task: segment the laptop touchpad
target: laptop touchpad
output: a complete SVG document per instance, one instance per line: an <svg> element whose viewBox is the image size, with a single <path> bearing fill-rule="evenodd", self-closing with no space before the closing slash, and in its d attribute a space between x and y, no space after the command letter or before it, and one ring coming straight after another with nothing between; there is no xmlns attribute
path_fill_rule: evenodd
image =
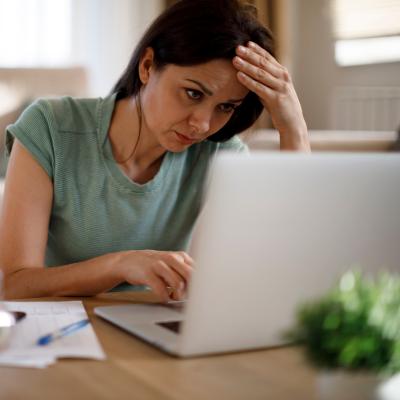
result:
<svg viewBox="0 0 400 400"><path fill-rule="evenodd" d="M173 332L178 334L179 332L180 334L181 325L182 321L169 321L167 322L157 322L156 324Z"/></svg>

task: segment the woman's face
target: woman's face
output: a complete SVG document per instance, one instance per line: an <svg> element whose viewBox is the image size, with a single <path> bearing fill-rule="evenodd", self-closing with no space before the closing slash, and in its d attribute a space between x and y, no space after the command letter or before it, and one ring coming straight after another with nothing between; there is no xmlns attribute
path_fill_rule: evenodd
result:
<svg viewBox="0 0 400 400"><path fill-rule="evenodd" d="M219 59L202 64L186 67L170 64L158 71L151 63L145 64L142 59L140 71L143 86L141 90L141 101L144 120L143 129L152 136L156 143L168 151L179 152L184 150L191 145L204 140L221 129L228 121L236 108L241 104L248 92L246 88L238 82L236 75L237 71L229 60Z"/></svg>

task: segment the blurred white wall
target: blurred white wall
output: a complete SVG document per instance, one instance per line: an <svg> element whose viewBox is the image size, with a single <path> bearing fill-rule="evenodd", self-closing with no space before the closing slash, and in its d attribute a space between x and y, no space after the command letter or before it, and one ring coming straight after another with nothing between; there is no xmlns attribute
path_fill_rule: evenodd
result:
<svg viewBox="0 0 400 400"><path fill-rule="evenodd" d="M335 88L344 86L355 87L400 87L400 62L392 62L376 64L342 67L335 64L334 41L332 23L332 16L330 12L330 0L286 0L288 4L288 12L287 17L288 25L286 29L290 44L289 65L303 109L309 129L335 129L339 128L333 125L332 118L333 101ZM400 125L400 112L397 126Z"/></svg>
<svg viewBox="0 0 400 400"><path fill-rule="evenodd" d="M72 58L75 64L84 65L88 71L88 96L103 96L108 93L125 68L135 45L150 22L163 10L164 0L72 0L73 35L72 40Z"/></svg>

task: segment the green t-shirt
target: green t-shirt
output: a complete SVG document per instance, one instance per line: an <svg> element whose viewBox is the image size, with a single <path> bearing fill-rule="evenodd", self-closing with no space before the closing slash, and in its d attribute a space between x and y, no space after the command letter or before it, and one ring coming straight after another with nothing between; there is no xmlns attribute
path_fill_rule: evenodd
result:
<svg viewBox="0 0 400 400"><path fill-rule="evenodd" d="M16 123L7 127L6 141L7 153L9 154L15 136L39 163L53 181L54 195L51 213L46 254L46 266L56 266L85 260L107 253L131 249L182 250L187 248L193 226L201 205L202 193L208 165L213 156L221 149L243 151L247 148L237 137L220 144L207 141L193 145L182 153L167 152L155 177L145 184L138 184L129 179L119 168L114 160L108 135L109 126L116 99L116 94L102 99L76 99L69 97L57 99L40 99L26 109Z"/></svg>

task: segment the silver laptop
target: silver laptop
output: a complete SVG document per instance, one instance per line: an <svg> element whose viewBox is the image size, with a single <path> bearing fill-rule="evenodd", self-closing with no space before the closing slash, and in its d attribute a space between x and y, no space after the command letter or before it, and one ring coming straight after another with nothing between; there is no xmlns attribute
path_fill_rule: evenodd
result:
<svg viewBox="0 0 400 400"><path fill-rule="evenodd" d="M133 304L95 308L95 313L116 325L171 354L183 357L277 346L285 343L284 332L292 325L298 305L323 293L336 282L341 273L351 268L359 268L369 274L382 270L400 271L400 154L288 154L254 153L250 155L227 154L219 156L213 165L206 204L195 228L190 252L196 263L185 306L180 311L176 306Z"/></svg>

